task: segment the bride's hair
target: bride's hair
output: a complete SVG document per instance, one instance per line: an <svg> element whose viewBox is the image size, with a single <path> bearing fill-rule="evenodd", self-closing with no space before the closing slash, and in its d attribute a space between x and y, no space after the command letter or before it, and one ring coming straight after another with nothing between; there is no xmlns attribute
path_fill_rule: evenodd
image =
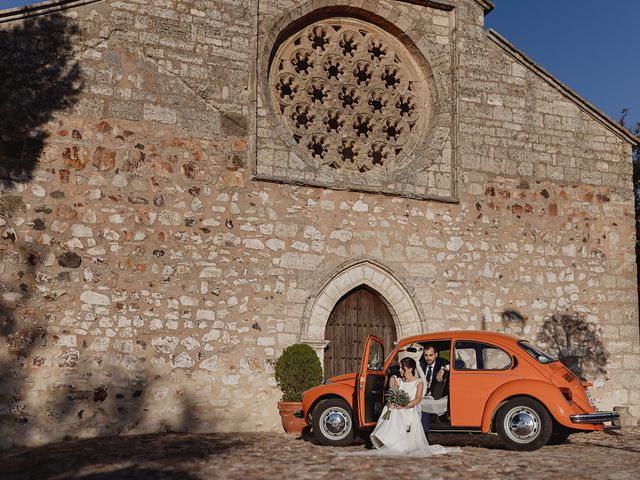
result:
<svg viewBox="0 0 640 480"><path fill-rule="evenodd" d="M413 358L409 357L404 357L404 358L400 360L400 365L406 369L410 369L411 370L413 375L417 374L416 373L416 362Z"/></svg>

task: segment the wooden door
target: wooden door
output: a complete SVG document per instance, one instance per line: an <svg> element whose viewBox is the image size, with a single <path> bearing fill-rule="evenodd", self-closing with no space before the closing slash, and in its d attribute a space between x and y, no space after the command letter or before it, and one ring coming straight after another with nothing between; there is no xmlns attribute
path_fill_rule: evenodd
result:
<svg viewBox="0 0 640 480"><path fill-rule="evenodd" d="M325 340L329 341L324 357L324 369L325 379L338 375L357 372L366 339L370 335L374 335L380 338L387 347L392 349L397 338L395 326L391 314L386 306L378 296L366 287L358 287L347 294L336 304L329 318L325 332Z"/></svg>

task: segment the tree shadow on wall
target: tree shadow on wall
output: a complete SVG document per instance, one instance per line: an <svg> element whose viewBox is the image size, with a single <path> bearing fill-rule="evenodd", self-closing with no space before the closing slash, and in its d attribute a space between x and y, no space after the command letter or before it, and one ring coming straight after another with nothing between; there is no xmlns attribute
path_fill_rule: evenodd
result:
<svg viewBox="0 0 640 480"><path fill-rule="evenodd" d="M18 184L31 180L48 136L45 125L57 113L68 109L76 103L81 89L80 68L74 57L75 37L79 31L75 21L62 15L54 13L0 26L0 191L0 218L7 220L24 213L26 208L19 192L12 194L8 192ZM36 285L40 267L48 252L46 247L34 242L26 243L8 221L0 231L0 256L5 267L0 283L0 414L0 434L9 430L20 431L29 427L26 397L29 387L23 373L25 367L37 365L44 359L35 354L52 342L47 332L42 307L46 302L56 300L36 291ZM41 230L38 224L33 225L34 230Z"/></svg>
<svg viewBox="0 0 640 480"><path fill-rule="evenodd" d="M137 342L138 347L130 353L104 352L95 350L83 340L75 347L55 346L58 334L48 331L35 316L29 316L26 310L18 307L13 318L5 315L1 323L2 357L0 363L0 450L16 443L73 441L78 438L156 432L173 433L194 431L198 426L199 414L189 392L185 391L180 382L148 370L145 364L148 353L144 342ZM159 406L155 395L160 392L170 400ZM45 390L39 390L36 385L47 385ZM41 468L40 460L33 466Z"/></svg>
<svg viewBox="0 0 640 480"><path fill-rule="evenodd" d="M606 374L606 368L608 357L599 329L596 325L587 321L584 315L578 314L554 314L544 322L537 336L538 341L546 345L550 354L554 355L580 378L584 380L589 376Z"/></svg>
<svg viewBox="0 0 640 480"><path fill-rule="evenodd" d="M36 308L32 308L36 289L36 278L38 269L46 253L45 247L17 242L13 243L15 236L0 240L0 256L5 262L4 281L0 281L0 356L0 448L2 448L2 438L11 431L25 430L28 419L26 413L24 370L28 361L38 364L39 357L30 355L33 351L46 347L49 340L46 330L41 324L42 312Z"/></svg>
<svg viewBox="0 0 640 480"><path fill-rule="evenodd" d="M110 351L92 343L106 338L101 336L86 337L72 328L82 320L79 316L56 320L48 305L55 305L55 291L39 292L36 286L39 276L46 274L42 266L49 251L47 246L24 242L14 236L0 237L0 257L6 266L0 284L0 450L16 443L53 442L91 436L127 435L152 432L184 432L196 430L200 421L197 405L179 377L181 371L162 374L149 369L148 357L153 354L150 345L141 338L121 346L112 343ZM78 337L73 343L61 342L61 337L73 333ZM167 399L159 408L158 391ZM40 468L42 464L31 459L33 467ZM0 472L5 473L0 454ZM70 269L59 272L70 276Z"/></svg>
<svg viewBox="0 0 640 480"><path fill-rule="evenodd" d="M0 64L2 72L0 76L0 179L6 188L14 181L24 182L30 180L48 135L42 126L50 121L55 113L70 108L76 101L81 88L79 64L74 60L73 38L79 31L74 21L60 14L50 14L27 19L13 27L0 30Z"/></svg>

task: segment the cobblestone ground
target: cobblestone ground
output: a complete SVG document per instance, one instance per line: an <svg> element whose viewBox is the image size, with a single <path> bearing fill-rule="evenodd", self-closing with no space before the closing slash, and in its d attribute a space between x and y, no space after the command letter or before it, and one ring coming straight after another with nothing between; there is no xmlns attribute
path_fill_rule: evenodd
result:
<svg viewBox="0 0 640 480"><path fill-rule="evenodd" d="M0 476L3 480L16 479L71 479L94 480L119 479L259 479L300 478L363 479L394 478L465 479L469 478L560 479L636 479L640 474L640 427L621 431L573 435L564 445L546 447L534 452L513 452L505 450L496 436L432 434L432 443L463 447L460 453L426 459L410 459L394 457L345 456L341 453L365 451L363 444L342 448L329 448L316 445L308 439L276 434L162 434L77 440L35 448L14 449L0 454Z"/></svg>

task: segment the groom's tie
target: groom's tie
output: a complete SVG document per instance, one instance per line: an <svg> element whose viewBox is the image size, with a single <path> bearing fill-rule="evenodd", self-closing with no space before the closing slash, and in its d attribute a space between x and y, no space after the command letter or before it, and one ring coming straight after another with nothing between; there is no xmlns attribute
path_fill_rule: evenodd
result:
<svg viewBox="0 0 640 480"><path fill-rule="evenodd" d="M431 364L430 366L429 364L426 376L427 382L427 394L430 390L431 384L432 383L431 379L432 369L433 368Z"/></svg>

